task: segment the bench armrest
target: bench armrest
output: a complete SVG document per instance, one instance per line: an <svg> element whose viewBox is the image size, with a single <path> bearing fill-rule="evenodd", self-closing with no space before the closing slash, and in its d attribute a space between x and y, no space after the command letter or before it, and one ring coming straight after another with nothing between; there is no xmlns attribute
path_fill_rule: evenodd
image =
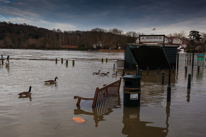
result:
<svg viewBox="0 0 206 137"><path fill-rule="evenodd" d="M79 106L82 98L83 101L84 100L93 100L95 98L87 98L78 96L74 96L74 99L78 99L76 105L77 106Z"/></svg>

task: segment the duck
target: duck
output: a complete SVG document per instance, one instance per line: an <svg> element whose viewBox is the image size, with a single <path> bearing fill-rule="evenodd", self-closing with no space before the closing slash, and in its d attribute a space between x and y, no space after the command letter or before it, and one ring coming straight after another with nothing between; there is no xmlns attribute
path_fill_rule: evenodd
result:
<svg viewBox="0 0 206 137"><path fill-rule="evenodd" d="M24 96L28 96L26 97L31 96L32 92L31 94L31 89L32 87L30 85L29 90L28 92L22 92L17 95Z"/></svg>
<svg viewBox="0 0 206 137"><path fill-rule="evenodd" d="M93 75L99 75L100 74L100 70L97 72L93 72Z"/></svg>
<svg viewBox="0 0 206 137"><path fill-rule="evenodd" d="M58 82L55 80L59 78L57 77L56 76L54 80L50 80L44 81L45 83L46 85L46 83L55 84Z"/></svg>
<svg viewBox="0 0 206 137"><path fill-rule="evenodd" d="M108 73L100 73L101 76L106 76L111 72L106 72Z"/></svg>
<svg viewBox="0 0 206 137"><path fill-rule="evenodd" d="M117 76L117 70L116 73L113 73L112 76Z"/></svg>

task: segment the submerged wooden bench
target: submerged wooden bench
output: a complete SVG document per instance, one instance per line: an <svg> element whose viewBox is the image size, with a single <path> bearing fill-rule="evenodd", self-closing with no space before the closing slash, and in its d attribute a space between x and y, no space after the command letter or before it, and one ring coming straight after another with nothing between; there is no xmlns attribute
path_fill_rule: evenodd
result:
<svg viewBox="0 0 206 137"><path fill-rule="evenodd" d="M97 87L95 91L94 96L93 98L89 98L77 96L74 96L74 99L78 99L76 105L79 106L82 99L83 100L93 100L92 106L93 108L98 104L102 102L108 98L109 97L115 94L119 94L119 92L121 81L121 77L120 79L114 82L104 86L101 88Z"/></svg>

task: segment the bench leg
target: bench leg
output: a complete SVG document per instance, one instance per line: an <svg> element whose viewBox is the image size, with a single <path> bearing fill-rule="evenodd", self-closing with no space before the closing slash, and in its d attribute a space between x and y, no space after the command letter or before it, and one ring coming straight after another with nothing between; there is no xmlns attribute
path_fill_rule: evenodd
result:
<svg viewBox="0 0 206 137"><path fill-rule="evenodd" d="M76 104L76 106L80 106L81 99L79 97Z"/></svg>

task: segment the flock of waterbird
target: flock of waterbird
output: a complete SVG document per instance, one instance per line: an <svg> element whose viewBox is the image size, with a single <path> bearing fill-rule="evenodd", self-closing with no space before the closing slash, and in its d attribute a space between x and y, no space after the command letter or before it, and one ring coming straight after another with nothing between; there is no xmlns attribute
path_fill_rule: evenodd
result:
<svg viewBox="0 0 206 137"><path fill-rule="evenodd" d="M109 73L111 72L101 73L100 74L100 70L97 72L93 72L93 75L108 76L109 76ZM114 77L119 75L119 76L123 75L121 73L117 73L117 70L115 74L114 72L112 75Z"/></svg>
<svg viewBox="0 0 206 137"><path fill-rule="evenodd" d="M30 86L28 91L22 92L18 94L20 97L31 97L31 93L32 95L31 90L32 86ZM44 81L46 85L47 84L55 84L58 82L56 80L59 78L57 77L56 76L54 80L50 80ZM108 74L111 72L101 73L100 74L100 69L98 72L93 72L93 75L108 76ZM121 77L122 74L121 73L117 73L117 70L116 73L113 73L112 76L115 76L113 77L120 75Z"/></svg>
<svg viewBox="0 0 206 137"><path fill-rule="evenodd" d="M31 93L32 95L31 90L32 86L30 86L28 91L22 92L18 94L20 98L29 97L31 97ZM57 77L56 76L54 80L50 80L44 81L46 85L47 84L55 84L58 82L55 80L59 78ZM9 65L9 57L8 55L5 63L7 65ZM3 64L4 59L2 53L1 55L1 59L0 60L2 60L2 66L4 63Z"/></svg>
<svg viewBox="0 0 206 137"><path fill-rule="evenodd" d="M32 87L30 85L29 90L29 91L19 93L18 95L21 97L31 97L31 93L32 95L31 90ZM44 81L46 85L47 84L55 84L58 82L55 80L59 78L57 77L56 76L54 80L50 80Z"/></svg>
<svg viewBox="0 0 206 137"><path fill-rule="evenodd" d="M23 97L31 97L31 93L32 95L31 90L32 86L30 86L28 91L22 92L18 94L20 97L20 98ZM109 73L111 72L101 73L100 74L100 70L97 72L93 72L93 75L108 76L109 76ZM44 81L46 85L47 84L55 84L58 82L55 80L59 78L57 77L56 76L54 80L50 80ZM114 77L118 76L122 76L122 73L117 73L117 70L115 74L114 72L112 75ZM5 63L7 66L9 63L9 56L7 56L7 59ZM3 55L1 55L1 60L5 60L3 58Z"/></svg>

